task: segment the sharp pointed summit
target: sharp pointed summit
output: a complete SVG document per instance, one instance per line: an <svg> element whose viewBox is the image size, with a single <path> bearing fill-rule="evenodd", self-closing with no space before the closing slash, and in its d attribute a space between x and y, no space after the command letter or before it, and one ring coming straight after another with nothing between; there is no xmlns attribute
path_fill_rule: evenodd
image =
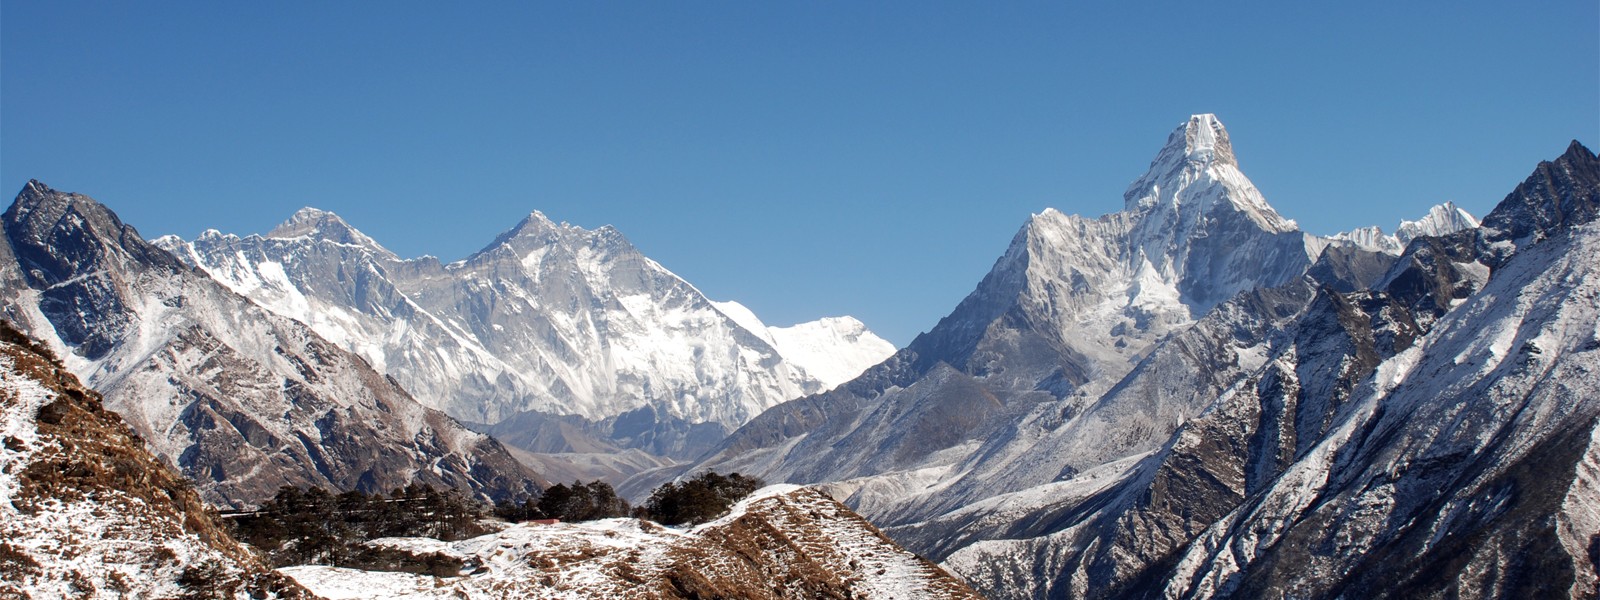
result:
<svg viewBox="0 0 1600 600"><path fill-rule="evenodd" d="M1181 222L1193 223L1202 219L1220 207L1231 207L1263 229L1276 234L1297 230L1295 223L1280 216L1265 200L1249 179L1240 171L1227 130L1213 114L1196 114L1175 129L1144 175L1131 184L1124 196L1125 210L1146 215L1170 213Z"/></svg>
<svg viewBox="0 0 1600 600"><path fill-rule="evenodd" d="M503 247L507 247L520 254L530 249L555 245L572 246L575 239L580 246L605 228L594 232L563 222L558 223L540 211L534 210L515 225L496 236L493 240L466 260L469 262Z"/></svg>
<svg viewBox="0 0 1600 600"><path fill-rule="evenodd" d="M1563 155L1553 161L1541 162L1532 174L1483 219L1482 225L1497 232L1491 238L1512 241L1519 247L1541 240L1573 223L1586 222L1600 216L1600 169L1600 157L1574 139Z"/></svg>
<svg viewBox="0 0 1600 600"><path fill-rule="evenodd" d="M1189 328L1215 306L1245 292L1298 280L1312 263L1306 236L1272 210L1238 169L1227 132L1213 115L1195 115L1174 131L1146 174L1129 189L1127 209L1093 219L1048 208L1030 217L984 279L949 315L891 359L829 393L771 409L745 426L694 469L756 471L768 479L794 481L846 481L899 470L918 472L917 489L943 490L921 499L907 497L902 486L885 496L862 487L859 500L911 514L981 499L998 491L987 484L958 490L942 487L965 470L962 460L980 456L997 441L1019 434L1007 419L1053 402L1066 404L1047 411L1053 420L1070 418L1122 379L1166 339ZM1154 394L1136 411L1151 423L1174 424L1198 414L1200 408ZM1153 437L1133 442L1142 452L1156 448L1162 440Z"/></svg>
<svg viewBox="0 0 1600 600"><path fill-rule="evenodd" d="M1136 597L1255 597L1281 592L1322 599L1375 588L1403 595L1595 597L1594 532L1596 499L1597 407L1592 390L1600 332L1594 331L1600 243L1600 158L1576 143L1556 161L1544 163L1472 232L1472 216L1447 203L1410 226L1425 235L1404 248L1375 226L1340 236L1342 245L1308 235L1274 212L1241 172L1227 133L1212 115L1195 115L1174 131L1146 174L1128 188L1126 210L1092 218L1046 210L1031 217L984 279L948 316L889 360L835 389L768 409L685 472L738 472L771 481L826 484L907 547L952 568L997 598ZM1399 256L1362 251L1381 244Z"/></svg>
<svg viewBox="0 0 1600 600"><path fill-rule="evenodd" d="M1225 164L1237 166L1226 129L1213 113L1192 115L1188 122L1181 128L1182 138L1176 130L1169 138L1168 148L1182 152L1187 161L1209 164ZM1174 143L1181 139L1183 143L1181 149Z"/></svg>

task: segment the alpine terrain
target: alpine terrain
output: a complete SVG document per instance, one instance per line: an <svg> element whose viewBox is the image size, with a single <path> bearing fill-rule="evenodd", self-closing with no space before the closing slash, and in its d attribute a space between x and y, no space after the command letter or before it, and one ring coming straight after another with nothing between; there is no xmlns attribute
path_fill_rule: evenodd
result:
<svg viewBox="0 0 1600 600"><path fill-rule="evenodd" d="M432 575L308 565L269 570L251 547L240 544L183 477L149 454L139 436L115 413L103 407L99 394L83 386L47 348L0 320L0 526L0 596L20 598L428 598L489 597L548 598L599 597L654 598L979 598L972 590L934 564L904 551L843 505L812 489L776 485L745 499L720 519L689 529L673 529L635 519L615 519L579 524L515 524L485 536L450 543L424 538L383 538L367 543L392 568L455 564L461 571Z"/></svg>
<svg viewBox="0 0 1600 600"><path fill-rule="evenodd" d="M987 595L998 598L1141 597L1594 597L1600 560L1600 389L1600 224L1600 159L1576 142L1559 158L1540 167L1479 224L1449 204L1387 236L1375 229L1326 238L1307 235L1272 209L1239 170L1226 130L1212 115L1196 115L1176 129L1145 175L1129 186L1122 211L1091 220L1048 210L1031 218L982 282L948 317L895 356L839 388L780 405L750 421L692 469L748 472L772 481L822 483L912 551L942 563ZM682 471L675 469L639 475L631 489Z"/></svg>
<svg viewBox="0 0 1600 600"><path fill-rule="evenodd" d="M628 472L697 457L732 430L775 404L836 386L890 355L895 349L852 317L833 318L786 328L768 327L742 304L710 301L699 290L641 253L610 225L592 231L551 220L536 211L466 260L445 264L431 257L402 259L331 213L307 207L267 234L241 237L208 231L190 243L169 236L156 243L273 312L308 324L313 330L395 378L421 402L468 422L479 423L502 440L531 452L602 456L608 467Z"/></svg>
<svg viewBox="0 0 1600 600"><path fill-rule="evenodd" d="M205 500L223 506L248 506L270 497L282 484L384 492L413 483L462 489L482 497L507 499L539 492L542 480L490 437L470 431L443 413L421 406L395 382L299 322L272 313L147 242L103 205L85 196L61 192L31 180L0 219L0 314L62 357L67 369L104 396L106 407L118 413L160 459L194 480Z"/></svg>
<svg viewBox="0 0 1600 600"><path fill-rule="evenodd" d="M136 434L115 414L105 409L98 394L84 387L48 350L0 321L0 465L0 594L7 598L124 597L313 598L289 578L264 568L251 552L230 538L185 479L147 454Z"/></svg>

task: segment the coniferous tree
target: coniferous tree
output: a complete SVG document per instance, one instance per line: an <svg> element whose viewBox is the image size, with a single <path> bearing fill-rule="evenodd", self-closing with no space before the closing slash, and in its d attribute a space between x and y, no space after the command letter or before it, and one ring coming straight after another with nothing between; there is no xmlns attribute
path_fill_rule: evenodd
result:
<svg viewBox="0 0 1600 600"><path fill-rule="evenodd" d="M682 482L669 482L657 488L639 512L646 517L666 525L698 524L712 520L724 514L737 502L764 485L761 479L734 473L726 476L708 471Z"/></svg>

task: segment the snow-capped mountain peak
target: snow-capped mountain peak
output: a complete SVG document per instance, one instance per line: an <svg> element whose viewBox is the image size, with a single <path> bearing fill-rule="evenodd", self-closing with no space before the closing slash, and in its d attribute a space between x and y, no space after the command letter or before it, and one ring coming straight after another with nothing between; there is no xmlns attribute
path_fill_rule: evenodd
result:
<svg viewBox="0 0 1600 600"><path fill-rule="evenodd" d="M502 236L506 240L524 236L536 235L544 232L571 227L564 223L558 224L540 211L534 210Z"/></svg>
<svg viewBox="0 0 1600 600"><path fill-rule="evenodd" d="M1431 208L1428 213L1417 221L1403 220L1396 229L1396 237L1402 245L1408 244L1413 239L1423 236L1441 236L1461 230L1479 227L1479 221L1468 212L1456 206L1453 202L1448 201Z"/></svg>
<svg viewBox="0 0 1600 600"><path fill-rule="evenodd" d="M828 317L787 327L771 327L764 324L750 309L735 301L712 301L715 308L741 327L749 331L777 350L784 359L801 367L805 373L821 382L824 389L830 389L855 377L867 368L886 359L895 352L894 345L871 332L864 323L851 316Z"/></svg>
<svg viewBox="0 0 1600 600"><path fill-rule="evenodd" d="M230 264L216 272L233 279L222 281L187 267L176 255L144 240L109 209L85 195L58 192L36 183L28 185L0 222L0 314L63 355L67 368L106 396L108 408L118 411L157 455L198 480L200 492L213 502L247 506L286 484L385 489L416 482L472 488L509 497L533 486L526 470L492 440L416 403L404 389L301 323L269 312L262 307L272 301L290 304L299 292L279 261L248 271ZM351 247L304 236L288 242L253 236L238 243L344 249ZM269 300L257 304L238 294L247 292ZM237 247L233 253L240 264L250 259ZM317 313L338 319L337 311L321 310Z"/></svg>
<svg viewBox="0 0 1600 600"><path fill-rule="evenodd" d="M1374 225L1336 234L1325 239L1348 243L1365 250L1393 255L1400 255L1413 239L1426 236L1439 237L1462 230L1479 227L1479 221L1468 212L1448 201L1431 208L1427 214L1417 220L1402 220L1393 235L1383 233L1382 229Z"/></svg>
<svg viewBox="0 0 1600 600"><path fill-rule="evenodd" d="M1239 169L1227 130L1213 114L1197 114L1175 129L1144 175L1131 184L1124 196L1126 212L1156 217L1158 229L1172 230L1164 221L1177 220L1175 233L1186 233L1218 207L1229 206L1269 233L1281 233L1297 230L1296 224L1278 214Z"/></svg>
<svg viewBox="0 0 1600 600"><path fill-rule="evenodd" d="M616 254L619 250L624 253L638 253L623 233L609 224L591 230L564 222L556 222L540 211L535 210L511 228L499 234L496 238L466 261L471 262L481 255L492 253L505 248L521 257L531 252L559 246L570 252L586 249L604 255Z"/></svg>
<svg viewBox="0 0 1600 600"><path fill-rule="evenodd" d="M367 249L384 257L397 259L398 257L371 238L350 225L335 213L311 207L304 207L293 214L290 218L267 233L265 237L271 239L290 239L302 237Z"/></svg>

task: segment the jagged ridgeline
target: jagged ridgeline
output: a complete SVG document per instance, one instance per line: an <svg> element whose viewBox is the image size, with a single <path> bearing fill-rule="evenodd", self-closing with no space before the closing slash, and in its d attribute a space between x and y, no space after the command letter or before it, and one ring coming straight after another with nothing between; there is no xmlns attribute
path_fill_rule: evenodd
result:
<svg viewBox="0 0 1600 600"><path fill-rule="evenodd" d="M536 494L544 482L492 438L468 430L444 413L420 405L392 379L373 370L366 361L324 339L301 322L272 313L147 242L106 207L83 195L60 192L34 181L27 184L0 221L0 314L57 352L72 372L104 396L107 407L119 413L160 459L194 480L204 499L225 507L251 506L264 501L284 485L379 492L417 483L461 490L488 499L511 499Z"/></svg>
<svg viewBox="0 0 1600 600"><path fill-rule="evenodd" d="M952 313L906 348L829 391L792 340L735 305L712 302L632 249L616 230L585 231L535 215L462 263L399 259L327 212L304 210L270 235L147 243L97 202L30 182L0 223L0 312L62 358L5 374L8 527L28 527L45 500L90 515L105 508L74 489L184 490L117 480L122 470L66 466L17 476L12 466L51 460L53 428L70 423L33 381L77 375L210 501L258 504L286 485L375 492L416 484L467 491L533 515L539 480L497 443L423 404L464 412L535 451L631 478L615 491L635 500L662 489L644 508L685 524L680 530L628 518L548 527L526 523L465 541L391 540L330 549L357 562L423 554L438 560L414 575L304 566L283 570L317 591L432 597L509 590L532 597L605 590L623 597L969 597L927 556L992 598L1429 597L1596 597L1600 583L1600 222L1600 158L1576 142L1520 185L1481 221L1448 203L1388 234L1376 228L1315 237L1277 213L1243 174L1227 131L1212 114L1182 122L1114 212L1094 219L1046 210L1028 220L989 273ZM272 589L251 563L191 561L204 549L147 557L166 567L155 586L216 571L238 589ZM79 585L32 543L4 542L0 567L58 589ZM495 402L413 401L401 384L489 393ZM685 360L643 342L710 336L718 351ZM860 349L859 327L843 321L810 337ZM819 486L770 488L718 518L722 507L760 480ZM437 345L442 379L396 382L370 365L417 378ZM203 543L222 539L204 520L171 526ZM707 393L685 394L673 371L707 374ZM686 479L685 473L742 473L738 482ZM392 501L350 493L351 503ZM508 358L513 345L538 351Z"/></svg>
<svg viewBox="0 0 1600 600"><path fill-rule="evenodd" d="M650 456L612 461L617 470L630 471L696 458L736 428L774 404L838 385L895 350L852 317L829 318L790 327L769 327L737 302L714 302L686 281L641 253L616 227L584 229L535 212L464 260L448 263L429 257L402 259L331 212L305 208L265 235L240 236L209 231L190 242L166 236L155 243L271 311L307 323L313 330L393 376L423 404L484 428L505 442L530 452L618 455L633 449ZM578 471L584 480L600 474Z"/></svg>
<svg viewBox="0 0 1600 600"><path fill-rule="evenodd" d="M776 406L734 433L710 457L687 469L744 472L772 481L822 483L908 548L941 563L995 598L1292 597L1594 597L1600 540L1600 444L1595 435L1600 406L1600 226L1593 223L1600 191L1600 159L1576 142L1558 159L1544 164L1479 223L1452 205L1440 206L1388 236L1375 228L1328 237L1310 236L1272 209L1241 171L1226 130L1214 116L1198 114L1175 130L1146 173L1128 188L1121 211L1093 219L1047 210L1031 218L977 289L932 329L886 362L832 391ZM625 491L652 487L647 473L624 485Z"/></svg>

